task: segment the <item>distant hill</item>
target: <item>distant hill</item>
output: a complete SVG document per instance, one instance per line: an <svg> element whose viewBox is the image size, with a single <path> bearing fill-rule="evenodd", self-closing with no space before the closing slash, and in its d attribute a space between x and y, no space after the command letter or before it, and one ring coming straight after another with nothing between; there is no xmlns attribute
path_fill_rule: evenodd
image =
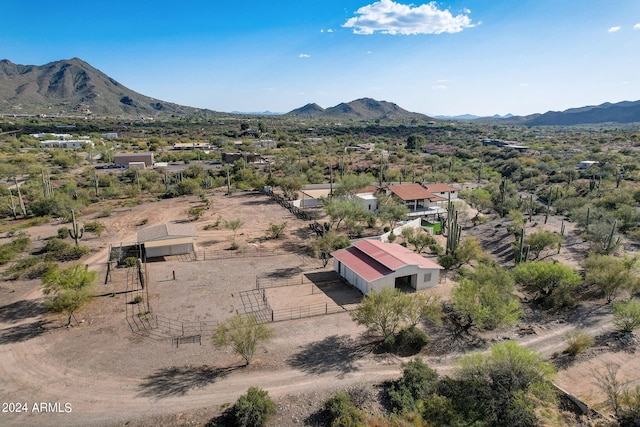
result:
<svg viewBox="0 0 640 427"><path fill-rule="evenodd" d="M613 123L614 124L623 124L640 122L640 101L625 101L616 103L605 103L600 105L575 108L568 109L563 111L551 111L541 114L539 113L526 116L514 116L506 118L486 117L474 120L475 123L483 123L517 125L532 126L566 126Z"/></svg>
<svg viewBox="0 0 640 427"><path fill-rule="evenodd" d="M616 103L606 103L595 106L589 106L569 109L561 112L551 111L541 114L529 117L525 117L524 124L532 126L539 126L543 125L552 126L566 126L583 124L626 123L640 122L640 101L631 102L627 101Z"/></svg>
<svg viewBox="0 0 640 427"><path fill-rule="evenodd" d="M183 115L206 111L162 101L142 95L124 86L87 63L77 58L67 60L56 61L40 66L15 64L8 60L0 60L0 114L92 114L102 116L144 116Z"/></svg>
<svg viewBox="0 0 640 427"><path fill-rule="evenodd" d="M434 116L434 118L443 120L466 121L472 121L480 119L496 119L509 118L514 116L511 114L507 114L502 116L497 114L489 117L486 117L468 114L452 116Z"/></svg>
<svg viewBox="0 0 640 427"><path fill-rule="evenodd" d="M363 98L346 103L341 103L333 107L325 109L314 103L308 104L300 108L291 111L285 115L287 116L322 119L361 120L415 120L425 121L433 119L423 114L410 112L401 108L397 105L393 103L385 101L379 101L369 98Z"/></svg>

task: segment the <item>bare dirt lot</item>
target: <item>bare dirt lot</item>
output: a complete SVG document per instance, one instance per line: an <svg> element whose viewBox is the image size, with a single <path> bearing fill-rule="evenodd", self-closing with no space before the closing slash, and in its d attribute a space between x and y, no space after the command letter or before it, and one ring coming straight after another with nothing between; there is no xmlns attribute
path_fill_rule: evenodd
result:
<svg viewBox="0 0 640 427"><path fill-rule="evenodd" d="M353 323L348 312L273 323L277 338L262 347L249 368L241 368L241 359L230 351L213 347L205 333L201 344L185 344L174 348L169 340L144 336L131 328L125 317L128 309L125 284L118 282L97 285L101 295L75 315L81 323L70 328L60 328L65 319L42 312L39 281L0 282L0 373L3 383L0 393L3 402L26 403L27 411L16 413L0 413L0 425L203 425L218 414L222 405L231 403L251 386L265 388L276 401L279 411L272 426L312 425L313 413L335 389L361 389L368 393L376 393L371 385L400 375L401 357L375 354L362 328ZM299 278L303 272L320 273L325 271L317 260L290 249L306 246L311 236L307 224L261 194L242 193L228 197L218 194L212 197L212 207L197 224L196 250L227 251L234 234L222 226L225 220L240 218L245 222L235 237L241 250L249 247L281 251L268 257L234 257L194 262L178 258L148 264L149 280L148 301L154 312L179 322L217 322L246 307L245 295L255 289L257 276ZM596 302L549 320L534 311L527 313L528 323L484 337L490 342L509 337L540 352L546 359L565 348L564 333L579 327L600 338L592 350L559 372L557 383L592 404L602 400L584 371L601 369L611 358L621 364L626 378L638 380L640 368L637 356L615 346L610 333L610 307ZM136 241L136 232L144 226L185 219L187 209L200 203L196 197L151 202L129 207L112 206L112 216L98 219L109 227L100 238L88 234L82 242L93 249L87 261L91 268L101 270L109 245ZM329 289L302 283L299 287L269 289L269 299L285 308L296 294L304 304L315 304L319 298L352 303L351 296L327 297ZM446 374L467 346L446 354L440 351L452 337L435 337L423 354L429 364ZM496 230L487 224L486 230L470 228L465 233L493 241L490 252L510 242L489 235ZM268 224L288 221L285 239L265 240ZM55 235L60 223L29 228L34 240ZM452 280L445 280L436 292L446 296ZM82 221L95 220L99 208L83 216ZM34 405L44 402L49 412L35 411ZM220 215L220 226L205 231L203 226L217 222Z"/></svg>

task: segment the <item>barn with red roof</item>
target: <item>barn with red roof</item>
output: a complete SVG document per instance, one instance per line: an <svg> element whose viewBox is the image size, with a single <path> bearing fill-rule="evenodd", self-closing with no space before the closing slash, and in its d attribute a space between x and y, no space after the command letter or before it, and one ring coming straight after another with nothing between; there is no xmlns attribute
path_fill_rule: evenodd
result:
<svg viewBox="0 0 640 427"><path fill-rule="evenodd" d="M372 291L379 292L382 288L389 287L410 290L420 290L436 286L439 282L439 274L442 267L405 247L394 243L385 243L375 240L361 240L353 243L350 247L333 252L334 262L334 270L340 274L345 280L361 291L365 295Z"/></svg>

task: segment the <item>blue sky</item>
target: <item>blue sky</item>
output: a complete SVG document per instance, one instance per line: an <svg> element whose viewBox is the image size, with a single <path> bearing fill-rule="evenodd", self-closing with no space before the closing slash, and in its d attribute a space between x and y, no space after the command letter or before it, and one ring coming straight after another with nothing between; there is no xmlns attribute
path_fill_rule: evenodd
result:
<svg viewBox="0 0 640 427"><path fill-rule="evenodd" d="M20 64L42 65L51 61L79 57L131 89L162 100L220 111L263 111L286 112L314 101L324 108L363 97L393 102L408 110L431 115L459 115L528 114L596 104L640 99L640 0L459 0L419 3L402 0L242 1L183 0L178 1L113 0L106 2L68 0L64 2L33 0L4 3L0 17L0 58Z"/></svg>

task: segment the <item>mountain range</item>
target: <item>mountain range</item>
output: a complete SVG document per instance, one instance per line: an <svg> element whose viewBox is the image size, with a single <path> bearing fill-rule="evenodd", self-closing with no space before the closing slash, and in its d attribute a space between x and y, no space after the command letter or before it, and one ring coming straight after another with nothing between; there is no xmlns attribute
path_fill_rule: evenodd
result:
<svg viewBox="0 0 640 427"><path fill-rule="evenodd" d="M79 58L48 63L41 66L15 64L8 60L0 60L0 114L27 114L66 115L77 114L101 116L135 116L139 117L174 116L225 114L209 110L179 105L151 98L131 90ZM468 115L453 117L435 116L438 119L472 121L478 123L488 123L533 126L566 126L586 124L621 123L640 122L640 101L626 101L617 103L608 103L526 116L508 116L479 117ZM392 102L380 101L369 98L363 98L327 108L311 103L283 115L290 117L338 120L354 120L428 121L435 120L426 115L405 110Z"/></svg>
<svg viewBox="0 0 640 427"><path fill-rule="evenodd" d="M423 114L410 112L401 108L394 103L383 101L379 101L369 98L363 98L346 103L341 103L333 107L324 109L315 103L311 103L287 113L286 115L295 117L310 118L350 119L361 120L413 120L428 121L433 119Z"/></svg>
<svg viewBox="0 0 640 427"><path fill-rule="evenodd" d="M68 60L56 61L40 66L15 64L8 60L0 60L0 114L92 114L100 116L139 116L180 115L191 114L202 110L162 101L142 95L130 89L78 58Z"/></svg>

